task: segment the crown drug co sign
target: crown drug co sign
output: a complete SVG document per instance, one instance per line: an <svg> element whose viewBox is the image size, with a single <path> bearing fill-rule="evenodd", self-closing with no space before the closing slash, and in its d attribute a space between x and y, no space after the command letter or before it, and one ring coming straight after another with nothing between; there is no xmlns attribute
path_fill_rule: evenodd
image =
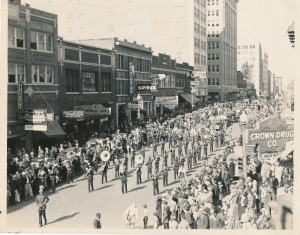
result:
<svg viewBox="0 0 300 235"><path fill-rule="evenodd" d="M259 129L253 129L247 130L247 140L249 145L253 145L258 144L261 151L266 152L271 152L280 150L285 148L286 142L294 139L294 129L286 125L286 123L279 119L272 117L259 123Z"/></svg>

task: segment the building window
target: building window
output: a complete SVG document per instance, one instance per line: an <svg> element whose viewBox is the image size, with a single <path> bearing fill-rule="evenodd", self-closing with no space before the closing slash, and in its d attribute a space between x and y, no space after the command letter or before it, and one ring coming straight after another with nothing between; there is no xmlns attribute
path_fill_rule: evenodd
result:
<svg viewBox="0 0 300 235"><path fill-rule="evenodd" d="M219 60L219 53L216 53L216 60Z"/></svg>
<svg viewBox="0 0 300 235"><path fill-rule="evenodd" d="M210 0L207 0L207 5L210 5Z"/></svg>
<svg viewBox="0 0 300 235"><path fill-rule="evenodd" d="M208 72L211 72L211 65L208 65Z"/></svg>
<svg viewBox="0 0 300 235"><path fill-rule="evenodd" d="M216 10L216 16L219 16L219 12L220 11Z"/></svg>
<svg viewBox="0 0 300 235"><path fill-rule="evenodd" d="M206 56L204 56L204 65L206 65Z"/></svg>
<svg viewBox="0 0 300 235"><path fill-rule="evenodd" d="M34 50L52 52L53 50L53 39L52 35L48 34L41 33L32 31L31 34L31 49Z"/></svg>
<svg viewBox="0 0 300 235"><path fill-rule="evenodd" d="M197 63L197 53L194 53L194 63Z"/></svg>
<svg viewBox="0 0 300 235"><path fill-rule="evenodd" d="M203 65L204 64L203 59L203 55L201 55L201 65Z"/></svg>
<svg viewBox="0 0 300 235"><path fill-rule="evenodd" d="M66 72L66 92L79 92L79 70L71 70L67 69Z"/></svg>
<svg viewBox="0 0 300 235"><path fill-rule="evenodd" d="M208 78L208 85L211 85L211 78Z"/></svg>
<svg viewBox="0 0 300 235"><path fill-rule="evenodd" d="M214 10L212 10L212 16L214 16Z"/></svg>
<svg viewBox="0 0 300 235"><path fill-rule="evenodd" d="M216 54L212 53L212 60L215 60L215 55Z"/></svg>
<svg viewBox="0 0 300 235"><path fill-rule="evenodd" d="M120 69L127 70L128 68L128 57L124 55L118 55L118 69Z"/></svg>
<svg viewBox="0 0 300 235"><path fill-rule="evenodd" d="M35 83L44 83L42 84L49 83L53 83L53 68L50 66L39 66L33 65L32 68L32 82Z"/></svg>
<svg viewBox="0 0 300 235"><path fill-rule="evenodd" d="M212 85L215 85L215 78L212 78Z"/></svg>
<svg viewBox="0 0 300 235"><path fill-rule="evenodd" d="M207 13L208 15L209 17L210 15L210 11L209 9Z"/></svg>
<svg viewBox="0 0 300 235"><path fill-rule="evenodd" d="M197 9L197 16L198 20L200 16L200 11L201 10Z"/></svg>
<svg viewBox="0 0 300 235"><path fill-rule="evenodd" d="M126 84L127 86L126 82L128 81L124 80L119 80L117 81L118 87L118 94L126 94L128 93L126 87L127 89Z"/></svg>
<svg viewBox="0 0 300 235"><path fill-rule="evenodd" d="M216 42L216 48L219 48L219 42Z"/></svg>
<svg viewBox="0 0 300 235"><path fill-rule="evenodd" d="M194 47L197 47L197 40L198 39L194 38Z"/></svg>
<svg viewBox="0 0 300 235"><path fill-rule="evenodd" d="M212 54L208 53L208 60L211 60L211 55Z"/></svg>
<svg viewBox="0 0 300 235"><path fill-rule="evenodd" d="M215 44L216 43L212 42L212 49L215 49Z"/></svg>
<svg viewBox="0 0 300 235"><path fill-rule="evenodd" d="M197 10L194 6L194 16L195 18L197 14Z"/></svg>
<svg viewBox="0 0 300 235"><path fill-rule="evenodd" d="M219 85L219 78L216 78L216 85Z"/></svg>
<svg viewBox="0 0 300 235"><path fill-rule="evenodd" d="M198 24L194 23L194 32L198 31L197 30L197 25Z"/></svg>
<svg viewBox="0 0 300 235"><path fill-rule="evenodd" d="M85 92L96 92L98 90L97 87L97 77L95 72L82 72L82 91Z"/></svg>
<svg viewBox="0 0 300 235"><path fill-rule="evenodd" d="M216 72L219 72L219 65L216 65Z"/></svg>
<svg viewBox="0 0 300 235"><path fill-rule="evenodd" d="M25 82L25 65L21 64L13 64L9 63L8 66L8 83L14 83Z"/></svg>
<svg viewBox="0 0 300 235"><path fill-rule="evenodd" d="M111 92L111 73L107 72L101 72L101 80L102 84L101 89L102 92Z"/></svg>
<svg viewBox="0 0 300 235"><path fill-rule="evenodd" d="M215 66L214 65L210 66L212 67L212 72L215 72Z"/></svg>
<svg viewBox="0 0 300 235"><path fill-rule="evenodd" d="M25 39L24 30L19 28L9 27L8 28L8 45L9 47L24 48L25 46Z"/></svg>

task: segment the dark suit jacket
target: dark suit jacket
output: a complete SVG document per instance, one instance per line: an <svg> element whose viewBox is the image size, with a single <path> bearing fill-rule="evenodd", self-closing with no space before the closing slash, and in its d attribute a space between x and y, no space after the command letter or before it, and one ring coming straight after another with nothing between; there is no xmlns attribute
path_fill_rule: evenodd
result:
<svg viewBox="0 0 300 235"><path fill-rule="evenodd" d="M170 219L170 213L171 215L170 208L167 204L164 208L163 212L162 215L163 213L162 223L169 223Z"/></svg>

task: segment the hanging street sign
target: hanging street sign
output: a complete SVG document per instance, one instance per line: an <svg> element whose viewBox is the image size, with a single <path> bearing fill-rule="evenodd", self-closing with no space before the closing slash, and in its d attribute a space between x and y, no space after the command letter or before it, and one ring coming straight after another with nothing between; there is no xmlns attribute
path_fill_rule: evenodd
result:
<svg viewBox="0 0 300 235"><path fill-rule="evenodd" d="M286 124L286 122L275 117L270 117L258 123L258 129L250 129L246 131L247 136L246 140L248 145L254 145L258 144L261 152L275 152L284 149L286 142L294 139L294 129Z"/></svg>

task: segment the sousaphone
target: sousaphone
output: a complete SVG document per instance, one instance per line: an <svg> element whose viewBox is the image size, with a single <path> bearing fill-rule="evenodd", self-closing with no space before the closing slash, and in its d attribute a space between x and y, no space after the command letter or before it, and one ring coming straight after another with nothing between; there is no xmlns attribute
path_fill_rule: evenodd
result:
<svg viewBox="0 0 300 235"><path fill-rule="evenodd" d="M100 157L102 161L107 162L110 158L110 153L106 150L105 150L101 152Z"/></svg>

